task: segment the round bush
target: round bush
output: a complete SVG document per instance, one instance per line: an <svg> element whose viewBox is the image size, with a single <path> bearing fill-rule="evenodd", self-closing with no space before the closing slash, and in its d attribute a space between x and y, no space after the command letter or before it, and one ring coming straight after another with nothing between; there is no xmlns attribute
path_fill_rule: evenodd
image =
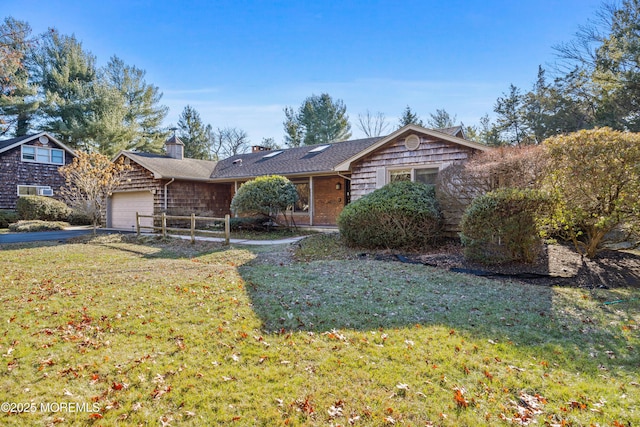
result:
<svg viewBox="0 0 640 427"><path fill-rule="evenodd" d="M549 205L547 197L537 190L500 189L485 194L474 199L463 215L461 223L461 239L464 246L465 256L469 259L487 264L493 264L513 261L532 262L537 258L542 244L537 224L537 217L539 212Z"/></svg>
<svg viewBox="0 0 640 427"><path fill-rule="evenodd" d="M18 199L16 206L16 210L20 220L65 221L71 213L71 209L67 205L62 202L52 198L43 196L23 196Z"/></svg>
<svg viewBox="0 0 640 427"><path fill-rule="evenodd" d="M395 182L387 185L365 196L346 206L338 217L338 225L341 235L349 245L367 248L413 249L433 245L440 236L441 226L441 214L438 207L433 186L412 182Z"/></svg>
<svg viewBox="0 0 640 427"><path fill-rule="evenodd" d="M92 225L92 219L90 215L86 213L79 210L72 210L67 219L67 221L72 225Z"/></svg>
<svg viewBox="0 0 640 427"><path fill-rule="evenodd" d="M276 175L258 177L243 184L238 190L231 202L231 210L240 214L253 215L251 216L263 215L271 218L275 223L280 213L285 213L288 207L293 205L298 199L298 194L295 186L290 180L285 177Z"/></svg>
<svg viewBox="0 0 640 427"><path fill-rule="evenodd" d="M18 216L16 212L12 210L0 210L0 228L7 228L10 224L15 222L18 221Z"/></svg>

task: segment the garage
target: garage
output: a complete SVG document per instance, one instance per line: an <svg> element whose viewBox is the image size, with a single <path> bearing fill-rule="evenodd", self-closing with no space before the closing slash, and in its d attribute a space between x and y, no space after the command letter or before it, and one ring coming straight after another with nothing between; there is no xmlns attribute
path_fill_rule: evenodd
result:
<svg viewBox="0 0 640 427"><path fill-rule="evenodd" d="M133 192L123 192L113 193L111 198L110 213L110 228L129 230L135 230L136 220L136 211L142 215L153 215L154 211L154 201L153 194L148 191L137 191ZM153 218L140 218L141 226L153 226Z"/></svg>

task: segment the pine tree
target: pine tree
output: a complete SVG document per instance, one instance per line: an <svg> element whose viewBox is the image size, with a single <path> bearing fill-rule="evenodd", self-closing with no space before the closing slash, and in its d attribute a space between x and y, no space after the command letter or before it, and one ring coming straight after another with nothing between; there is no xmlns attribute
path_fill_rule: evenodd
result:
<svg viewBox="0 0 640 427"><path fill-rule="evenodd" d="M30 129L30 124L32 117L38 106L38 102L36 98L37 88L30 80L29 68L27 63L28 59L28 51L31 47L33 41L31 37L31 28L28 23L8 17L0 27L0 135L9 134L13 136L22 136L27 134Z"/></svg>
<svg viewBox="0 0 640 427"><path fill-rule="evenodd" d="M286 118L284 125L286 134L285 139L287 145L292 146L322 144L344 141L351 137L351 127L343 100L333 100L330 95L324 93L319 96L313 95L304 100L296 114L291 107L284 108Z"/></svg>
<svg viewBox="0 0 640 427"><path fill-rule="evenodd" d="M209 160L211 158L210 147L211 125L204 125L198 112L188 104L181 114L178 121L178 135L184 144L184 157Z"/></svg>
<svg viewBox="0 0 640 427"><path fill-rule="evenodd" d="M424 123L417 114L413 112L411 108L408 105L403 112L399 122L399 128L411 124L413 124L424 127Z"/></svg>

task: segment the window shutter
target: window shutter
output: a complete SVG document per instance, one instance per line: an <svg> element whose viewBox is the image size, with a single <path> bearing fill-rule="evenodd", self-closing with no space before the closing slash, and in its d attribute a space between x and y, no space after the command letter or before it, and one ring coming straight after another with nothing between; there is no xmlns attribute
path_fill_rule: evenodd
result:
<svg viewBox="0 0 640 427"><path fill-rule="evenodd" d="M376 169L376 189L383 187L386 183L386 169L383 167L381 167Z"/></svg>

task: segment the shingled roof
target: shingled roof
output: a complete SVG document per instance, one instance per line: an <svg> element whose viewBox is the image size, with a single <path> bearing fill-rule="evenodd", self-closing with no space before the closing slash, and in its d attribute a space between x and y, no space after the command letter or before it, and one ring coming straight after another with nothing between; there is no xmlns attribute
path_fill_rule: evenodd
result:
<svg viewBox="0 0 640 427"><path fill-rule="evenodd" d="M347 171L353 161L390 142L395 138L409 132L419 132L478 149L487 149L480 144L460 138L462 130L461 126L435 130L430 130L414 125L408 125L384 137L367 138L333 143L264 151L235 155L218 162L186 158L178 159L165 155L124 151L118 154L116 158L123 155L152 172L156 179L168 179L191 180L214 182L227 182L231 180L243 180L265 175L303 176L333 173Z"/></svg>
<svg viewBox="0 0 640 427"><path fill-rule="evenodd" d="M209 181L212 174L218 162L188 158L180 159L176 159L165 155L137 152L123 151L115 157L122 155L131 159L153 173L156 179L164 178L169 179L194 180Z"/></svg>
<svg viewBox="0 0 640 427"><path fill-rule="evenodd" d="M323 144L298 147L280 150L263 151L246 154L236 155L218 162L211 178L215 180L225 180L275 174L289 176L331 172L336 165L353 156L365 149L380 139L377 137L340 142L331 144Z"/></svg>

